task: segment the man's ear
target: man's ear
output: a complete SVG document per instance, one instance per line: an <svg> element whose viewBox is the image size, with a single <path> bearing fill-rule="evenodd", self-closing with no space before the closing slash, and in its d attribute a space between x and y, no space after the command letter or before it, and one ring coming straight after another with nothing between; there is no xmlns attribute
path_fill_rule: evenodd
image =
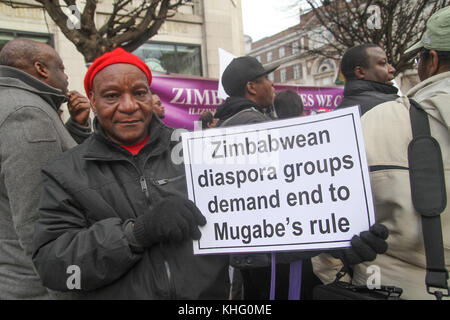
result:
<svg viewBox="0 0 450 320"><path fill-rule="evenodd" d="M93 91L90 91L89 93L89 97L91 108L94 114L97 114L95 103L95 96Z"/></svg>
<svg viewBox="0 0 450 320"><path fill-rule="evenodd" d="M251 81L248 81L246 85L246 89L250 95L256 95L255 82Z"/></svg>
<svg viewBox="0 0 450 320"><path fill-rule="evenodd" d="M35 61L33 64L34 70L39 78L46 79L48 79L49 75L49 71L46 65L43 63L39 61Z"/></svg>
<svg viewBox="0 0 450 320"><path fill-rule="evenodd" d="M430 50L427 66L428 70L428 74L431 76L433 76L437 74L439 70L439 60L438 53L434 50Z"/></svg>
<svg viewBox="0 0 450 320"><path fill-rule="evenodd" d="M364 80L365 74L365 70L361 66L357 66L356 68L355 66L354 72L356 79L362 80L363 78Z"/></svg>

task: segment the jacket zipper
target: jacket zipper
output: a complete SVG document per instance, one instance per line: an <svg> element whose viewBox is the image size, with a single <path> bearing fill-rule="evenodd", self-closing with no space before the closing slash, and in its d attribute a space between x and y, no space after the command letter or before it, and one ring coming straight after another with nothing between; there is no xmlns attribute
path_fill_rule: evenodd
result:
<svg viewBox="0 0 450 320"><path fill-rule="evenodd" d="M161 250L161 254L163 258L164 267L166 274L168 282L169 296L170 299L175 299L175 292L171 274L171 272L169 264L164 254L164 250L162 242L160 245ZM148 187L144 174L140 178L140 183L142 192L144 193L147 201L147 206L150 202L150 199Z"/></svg>
<svg viewBox="0 0 450 320"><path fill-rule="evenodd" d="M175 181L184 177L184 175L183 175L172 178L169 178L157 180L153 180L153 184L157 186L161 186L171 182Z"/></svg>
<svg viewBox="0 0 450 320"><path fill-rule="evenodd" d="M170 299L176 299L176 292L171 273L170 267L168 262L164 254L163 245L164 244L160 243L161 253L162 256L168 284L168 290ZM144 175L139 168L136 162L137 156L135 155L132 157L134 161L125 160L132 164L135 168L140 176L139 178L142 191L145 195L148 208L150 204L150 198L148 186ZM105 161L117 161L116 159L101 159L100 160ZM161 179L165 181L161 183L163 184L168 183L170 179ZM94 160L96 161L100 159L97 158L85 158L90 160Z"/></svg>
<svg viewBox="0 0 450 320"><path fill-rule="evenodd" d="M150 198L148 190L147 182L146 181L145 176L141 176L140 179L141 188L145 195L147 200L148 200L149 203Z"/></svg>
<svg viewBox="0 0 450 320"><path fill-rule="evenodd" d="M173 282L173 280L171 274L170 266L163 252L164 252L163 244L161 244L162 255L164 259L164 265L168 281L169 291L169 299L174 300L176 299L175 288Z"/></svg>

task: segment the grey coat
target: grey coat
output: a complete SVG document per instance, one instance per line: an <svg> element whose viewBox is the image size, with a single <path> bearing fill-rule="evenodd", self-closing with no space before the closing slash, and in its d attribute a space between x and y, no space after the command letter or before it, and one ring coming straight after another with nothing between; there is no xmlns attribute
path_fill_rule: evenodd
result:
<svg viewBox="0 0 450 320"><path fill-rule="evenodd" d="M40 184L41 168L51 158L73 147L76 143L58 116L57 111L60 106L65 100L65 96L58 90L15 68L0 65L0 251L0 299L47 299L52 297L49 291L43 287L36 273L31 260L34 225L38 215L38 207L41 188ZM69 126L77 137L90 134L76 129L80 129L72 121Z"/></svg>

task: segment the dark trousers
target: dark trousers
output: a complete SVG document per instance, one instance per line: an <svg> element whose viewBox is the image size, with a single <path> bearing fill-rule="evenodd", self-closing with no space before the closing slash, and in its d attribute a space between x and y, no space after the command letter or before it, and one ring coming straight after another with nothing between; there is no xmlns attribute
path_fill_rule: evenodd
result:
<svg viewBox="0 0 450 320"><path fill-rule="evenodd" d="M242 299L247 300L268 300L270 296L271 267L260 267L262 268L240 269L235 269L233 279L233 289L232 296L233 300L238 300ZM312 300L312 293L314 286L322 283L313 272L311 259L303 260L302 274L301 299L304 300ZM289 278L290 264L276 264L276 274L275 297L276 300L287 300L289 292Z"/></svg>

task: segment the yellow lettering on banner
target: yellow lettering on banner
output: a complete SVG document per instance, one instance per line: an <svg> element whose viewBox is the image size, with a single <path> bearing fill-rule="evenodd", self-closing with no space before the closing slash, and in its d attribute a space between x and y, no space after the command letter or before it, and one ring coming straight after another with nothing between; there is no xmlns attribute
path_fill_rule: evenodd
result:
<svg viewBox="0 0 450 320"><path fill-rule="evenodd" d="M15 8L15 16L18 17L25 17L25 8Z"/></svg>
<svg viewBox="0 0 450 320"><path fill-rule="evenodd" d="M166 21L161 27L160 29L160 33L169 34L167 33L176 34L187 34L188 32L188 30L186 24L182 23L175 23L170 21Z"/></svg>
<svg viewBox="0 0 450 320"><path fill-rule="evenodd" d="M30 18L35 19L40 19L42 18L41 11L40 9L31 9L32 15L32 17Z"/></svg>
<svg viewBox="0 0 450 320"><path fill-rule="evenodd" d="M4 4L2 4L3 9L2 11L5 16L12 16L14 13L12 8L8 6L7 6Z"/></svg>
<svg viewBox="0 0 450 320"><path fill-rule="evenodd" d="M33 19L38 20L42 18L41 13L41 9L37 8L13 8L3 3L0 3L0 15L10 17L22 18L29 19Z"/></svg>
<svg viewBox="0 0 450 320"><path fill-rule="evenodd" d="M14 9L10 7L7 7L7 11L6 15L9 16L13 16L14 14Z"/></svg>

